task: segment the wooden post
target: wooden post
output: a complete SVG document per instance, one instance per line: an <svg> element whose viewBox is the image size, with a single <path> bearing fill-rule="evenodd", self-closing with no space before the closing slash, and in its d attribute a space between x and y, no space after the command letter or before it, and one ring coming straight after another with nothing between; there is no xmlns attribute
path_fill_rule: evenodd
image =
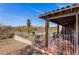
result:
<svg viewBox="0 0 79 59"><path fill-rule="evenodd" d="M57 24L57 34L59 34L59 24Z"/></svg>
<svg viewBox="0 0 79 59"><path fill-rule="evenodd" d="M78 14L76 14L76 43L75 41L76 45L76 53L74 54L78 55Z"/></svg>
<svg viewBox="0 0 79 59"><path fill-rule="evenodd" d="M65 27L65 35L66 33L66 25Z"/></svg>
<svg viewBox="0 0 79 59"><path fill-rule="evenodd" d="M45 20L45 48L48 48L48 32L49 24L48 20Z"/></svg>

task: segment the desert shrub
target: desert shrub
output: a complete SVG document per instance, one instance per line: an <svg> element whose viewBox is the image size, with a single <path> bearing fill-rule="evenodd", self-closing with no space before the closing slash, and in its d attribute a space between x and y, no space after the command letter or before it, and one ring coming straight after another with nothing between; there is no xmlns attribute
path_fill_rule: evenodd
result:
<svg viewBox="0 0 79 59"><path fill-rule="evenodd" d="M4 39L11 38L13 37L14 33L13 27L9 26L3 26L1 27L0 28L0 39Z"/></svg>

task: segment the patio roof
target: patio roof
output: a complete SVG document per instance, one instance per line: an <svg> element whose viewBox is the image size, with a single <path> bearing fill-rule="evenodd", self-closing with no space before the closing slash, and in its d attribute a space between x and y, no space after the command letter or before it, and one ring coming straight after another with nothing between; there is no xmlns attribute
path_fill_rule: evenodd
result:
<svg viewBox="0 0 79 59"><path fill-rule="evenodd" d="M71 25L75 22L76 14L79 14L79 4L73 4L72 6L68 6L60 8L61 9L54 10L54 11L43 14L42 14L38 17L40 18L51 21L52 22L62 25Z"/></svg>

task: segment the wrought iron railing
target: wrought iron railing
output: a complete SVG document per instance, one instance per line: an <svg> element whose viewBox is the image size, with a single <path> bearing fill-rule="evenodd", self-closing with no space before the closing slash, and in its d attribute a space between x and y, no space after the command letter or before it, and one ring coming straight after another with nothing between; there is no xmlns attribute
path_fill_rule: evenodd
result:
<svg viewBox="0 0 79 59"><path fill-rule="evenodd" d="M50 47L54 47L54 44L56 48L60 53L61 54L66 54L69 55L67 54L74 55L75 55L77 49L75 48L77 48L76 45L76 40L75 35L71 34L54 34L52 39L49 41L49 45ZM79 47L78 48L79 50Z"/></svg>

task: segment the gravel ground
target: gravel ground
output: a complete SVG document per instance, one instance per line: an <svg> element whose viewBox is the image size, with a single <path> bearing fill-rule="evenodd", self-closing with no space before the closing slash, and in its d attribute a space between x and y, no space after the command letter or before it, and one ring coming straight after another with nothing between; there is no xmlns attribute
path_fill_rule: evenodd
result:
<svg viewBox="0 0 79 59"><path fill-rule="evenodd" d="M0 55L48 55L45 53L43 53L40 51L31 46L25 44L21 42L17 41L12 38L11 39L1 40L0 41Z"/></svg>
<svg viewBox="0 0 79 59"><path fill-rule="evenodd" d="M17 41L12 38L11 39L1 40L0 41L0 53L1 55L10 53L24 48L25 46L26 48L26 44L22 43Z"/></svg>

